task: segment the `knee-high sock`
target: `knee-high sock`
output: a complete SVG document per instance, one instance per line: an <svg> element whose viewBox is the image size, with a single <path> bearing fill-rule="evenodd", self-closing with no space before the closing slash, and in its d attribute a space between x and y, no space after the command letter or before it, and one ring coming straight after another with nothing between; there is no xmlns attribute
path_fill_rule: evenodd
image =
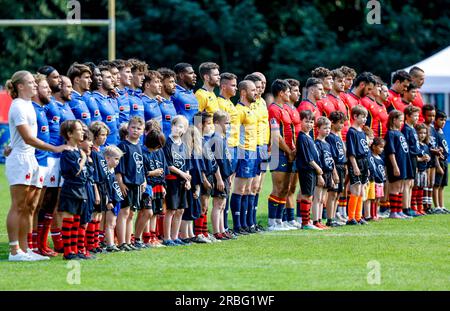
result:
<svg viewBox="0 0 450 311"><path fill-rule="evenodd" d="M225 207L223 215L224 219L223 218L224 226L224 227L227 231L228 227L228 213L230 200L229 196L227 196L226 201Z"/></svg>
<svg viewBox="0 0 450 311"><path fill-rule="evenodd" d="M245 228L247 227L247 219L248 201L248 195L243 195L242 198L241 202L240 215L241 226Z"/></svg>
<svg viewBox="0 0 450 311"><path fill-rule="evenodd" d="M301 200L300 203L300 208L302 223L302 225L308 225L308 224L310 220L310 211L312 202L308 200Z"/></svg>
<svg viewBox="0 0 450 311"><path fill-rule="evenodd" d="M358 196L356 207L355 219L359 222L361 220L362 216L363 203L362 196Z"/></svg>
<svg viewBox="0 0 450 311"><path fill-rule="evenodd" d="M403 193L399 193L397 197L398 199L397 213L398 212L402 212L402 209L405 208L407 207L404 207L402 201L403 203L402 199L403 201Z"/></svg>
<svg viewBox="0 0 450 311"><path fill-rule="evenodd" d="M64 250L64 256L66 256L72 253L71 243L72 241L72 231L73 221L74 221L73 217L68 217L70 218L65 218L63 219L62 228L62 238Z"/></svg>
<svg viewBox="0 0 450 311"><path fill-rule="evenodd" d="M242 199L242 195L237 194L233 193L230 200L230 208L232 212L233 223L233 227L234 231L235 231L239 230L241 226L240 221L240 214Z"/></svg>
<svg viewBox="0 0 450 311"><path fill-rule="evenodd" d="M285 211L286 217L286 221L290 222L293 221L294 221L295 217L295 212L294 208L286 208Z"/></svg>
<svg viewBox="0 0 450 311"><path fill-rule="evenodd" d="M352 194L351 194L348 201L348 220L356 219L355 218L356 212L358 200L358 197Z"/></svg>
<svg viewBox="0 0 450 311"><path fill-rule="evenodd" d="M259 194L258 192L255 196L254 202L253 217L253 222L256 226L257 222L257 216L258 204L259 198Z"/></svg>
<svg viewBox="0 0 450 311"><path fill-rule="evenodd" d="M254 225L256 224L254 221L254 213L255 207L254 205L255 195L248 195L248 199L247 218L247 224L249 227Z"/></svg>

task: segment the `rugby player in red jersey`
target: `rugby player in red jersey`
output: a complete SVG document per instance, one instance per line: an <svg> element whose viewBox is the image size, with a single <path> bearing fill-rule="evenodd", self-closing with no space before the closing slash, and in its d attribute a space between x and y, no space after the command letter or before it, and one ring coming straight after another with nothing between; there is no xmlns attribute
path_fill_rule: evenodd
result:
<svg viewBox="0 0 450 311"><path fill-rule="evenodd" d="M332 87L330 91L327 96L328 100L334 105L334 110L343 112L347 119L344 122L344 126L341 132L343 141L345 142L346 135L348 130L350 126L349 119L350 114L347 107L341 99L340 94L344 92L345 82L345 76L343 72L339 69L335 69L331 71L331 73L333 78L333 82Z"/></svg>
<svg viewBox="0 0 450 311"><path fill-rule="evenodd" d="M414 66L414 67L410 69L409 73L411 77L412 83L414 83L417 87L416 96L414 100L412 102L413 105L420 108L419 117L418 123L423 123L424 119L422 113L422 108L424 104L420 89L423 85L425 81L425 74L423 70L421 68Z"/></svg>
<svg viewBox="0 0 450 311"><path fill-rule="evenodd" d="M325 96L316 103L322 115L328 117L331 113L331 112L335 110L333 103L331 103L326 95L331 91L333 83L333 79L331 71L329 69L322 67L318 67L311 71L312 77L320 79L322 83L325 95Z"/></svg>
<svg viewBox="0 0 450 311"><path fill-rule="evenodd" d="M388 99L386 103L387 105L386 107L388 112L391 112L393 110L398 110L403 112L406 105L402 101L402 95L407 89L411 81L411 77L406 71L402 70L397 70L394 74L392 78L392 83L391 87L389 91L389 95Z"/></svg>

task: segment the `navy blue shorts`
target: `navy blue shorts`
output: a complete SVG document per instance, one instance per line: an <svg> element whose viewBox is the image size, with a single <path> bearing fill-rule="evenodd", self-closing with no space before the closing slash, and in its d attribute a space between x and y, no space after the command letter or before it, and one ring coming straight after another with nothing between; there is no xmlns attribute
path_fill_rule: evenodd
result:
<svg viewBox="0 0 450 311"><path fill-rule="evenodd" d="M313 196L314 194L315 187L317 183L317 175L315 171L313 170L306 170L301 172L301 174L298 174L299 181L301 194L307 196Z"/></svg>
<svg viewBox="0 0 450 311"><path fill-rule="evenodd" d="M167 209L174 210L182 209L186 209L187 205L186 199L186 195L185 182L178 180L167 179L166 181L167 185L166 204Z"/></svg>
<svg viewBox="0 0 450 311"><path fill-rule="evenodd" d="M406 179L415 179L417 171L417 158L416 156L412 156L411 159L411 161L407 162L408 164L407 163Z"/></svg>
<svg viewBox="0 0 450 311"><path fill-rule="evenodd" d="M238 149L238 161L236 171L236 177L243 178L252 178L256 176L255 171L256 173L255 166L257 162L257 155L256 151L252 151L240 149Z"/></svg>
<svg viewBox="0 0 450 311"><path fill-rule="evenodd" d="M139 185L125 184L128 189L127 194L124 198L124 199L121 203L121 208L128 208L132 211L140 210L142 206L141 205L141 196L142 196Z"/></svg>
<svg viewBox="0 0 450 311"><path fill-rule="evenodd" d="M362 158L360 159L356 159L357 165L360 171L360 175L358 176L355 175L353 170L353 166L351 164L349 160L348 164L348 170L350 181L350 185L358 184L364 184L368 182L369 181L368 177L369 173L368 159L366 158Z"/></svg>
<svg viewBox="0 0 450 311"><path fill-rule="evenodd" d="M229 151L231 158L231 168L233 173L237 171L236 170L238 162L238 147L229 147Z"/></svg>
<svg viewBox="0 0 450 311"><path fill-rule="evenodd" d="M293 162L289 162L287 157L283 151L279 150L278 152L272 153L270 165L270 170L271 172L275 171L280 172L291 173L292 171Z"/></svg>
<svg viewBox="0 0 450 311"><path fill-rule="evenodd" d="M71 198L63 196L60 196L59 206L58 211L61 212L65 212L69 213L73 215L80 215L82 210L82 207L83 203L87 200Z"/></svg>
<svg viewBox="0 0 450 311"><path fill-rule="evenodd" d="M183 215L182 216L182 220L188 221L192 221L197 219L200 217L201 213L201 205L200 200L199 198L195 199L194 199L193 195L194 191L193 191L195 187L194 186L188 191L187 192L187 207L184 211Z"/></svg>
<svg viewBox="0 0 450 311"><path fill-rule="evenodd" d="M437 173L437 169L435 175L435 180L434 187L446 187L448 184L448 170L447 161L442 161L440 160L439 162L444 172L442 175Z"/></svg>
<svg viewBox="0 0 450 311"><path fill-rule="evenodd" d="M93 185L86 187L88 199L83 202L80 214L80 224L83 225L89 223L92 219L92 215L94 211L95 194L94 190Z"/></svg>

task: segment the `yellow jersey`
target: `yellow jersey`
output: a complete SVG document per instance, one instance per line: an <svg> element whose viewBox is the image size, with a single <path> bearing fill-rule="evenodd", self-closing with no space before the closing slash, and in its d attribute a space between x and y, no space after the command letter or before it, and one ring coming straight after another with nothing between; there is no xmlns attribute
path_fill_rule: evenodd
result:
<svg viewBox="0 0 450 311"><path fill-rule="evenodd" d="M239 131L239 147L242 149L252 151L256 151L257 142L255 138L257 133L257 118L254 112L254 110L248 107L241 103L237 103L236 108L238 113Z"/></svg>
<svg viewBox="0 0 450 311"><path fill-rule="evenodd" d="M225 98L219 95L218 99L218 103L219 109L224 110L222 111L227 112L230 118L230 134L228 138L228 146L231 147L237 147L239 144L239 129L240 125L238 117L238 111L236 107L231 100Z"/></svg>
<svg viewBox="0 0 450 311"><path fill-rule="evenodd" d="M260 97L255 102L251 104L251 108L254 110L257 117L257 145L261 146L262 145L268 145L270 141L270 129L269 124L268 111L265 100Z"/></svg>
<svg viewBox="0 0 450 311"><path fill-rule="evenodd" d="M196 97L199 104L199 111L205 111L211 114L213 114L218 110L219 110L218 100L214 92L207 91L207 90L203 88L199 88L195 93L195 97Z"/></svg>

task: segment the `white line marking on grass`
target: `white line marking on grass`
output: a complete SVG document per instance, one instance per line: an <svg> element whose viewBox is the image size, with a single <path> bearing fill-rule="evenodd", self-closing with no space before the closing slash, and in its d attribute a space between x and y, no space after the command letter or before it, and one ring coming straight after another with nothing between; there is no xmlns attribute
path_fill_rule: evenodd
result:
<svg viewBox="0 0 450 311"><path fill-rule="evenodd" d="M323 233L318 236L326 236L337 237L346 236L353 237L351 236L360 237L383 236L389 236L396 237L400 236L411 237L439 237L448 236L450 237L449 233L438 234L434 233L393 233L387 232L371 233L364 232L360 233ZM305 236L305 234L285 233L266 233L263 235L270 236Z"/></svg>

